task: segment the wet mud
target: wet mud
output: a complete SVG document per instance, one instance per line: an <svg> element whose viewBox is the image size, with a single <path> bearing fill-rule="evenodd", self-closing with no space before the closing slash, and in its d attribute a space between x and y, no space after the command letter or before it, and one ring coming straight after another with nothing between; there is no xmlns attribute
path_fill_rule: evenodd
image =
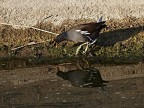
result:
<svg viewBox="0 0 144 108"><path fill-rule="evenodd" d="M0 107L3 108L62 108L92 108L96 107L99 108L103 107L108 108L113 108L117 107L121 108L135 108L137 107L142 108L144 104L144 77L127 78L114 80L109 80L109 83L102 89L98 87L80 87L72 86L70 82L63 79L55 74L44 72L41 68L39 75L35 74L33 68L32 70L28 69L31 73L22 77L20 73L22 71L18 70L14 72L19 73L19 76L15 74L12 74L11 70L10 72L8 73L12 75L10 79L7 73L6 77L8 81L10 81L8 84L6 81L2 80L0 86ZM14 79L20 77L19 82L14 81ZM32 76L30 77L32 78L29 77L29 81L27 76ZM4 75L7 72L3 72ZM36 68L37 70L40 68ZM23 71L26 72L26 70ZM50 78L45 78L48 77ZM13 79L13 84L12 82Z"/></svg>
<svg viewBox="0 0 144 108"><path fill-rule="evenodd" d="M120 107L126 108L128 107L133 108L138 107L142 108L144 104L143 105L144 97L144 68L143 70L144 65L143 63L127 65L104 65L94 64L89 68L80 69L77 64L66 63L68 64L52 65L43 66L39 67L23 68L7 70L0 70L0 107L3 108L61 108L59 107L66 108L90 108L95 107L99 108L104 107L109 108ZM89 87L85 86L80 86L86 82L91 81L97 85L95 86L90 85ZM56 74L59 72L66 73L63 75L69 76L69 78ZM101 81L108 81L104 87L101 86ZM86 80L90 78L92 80Z"/></svg>

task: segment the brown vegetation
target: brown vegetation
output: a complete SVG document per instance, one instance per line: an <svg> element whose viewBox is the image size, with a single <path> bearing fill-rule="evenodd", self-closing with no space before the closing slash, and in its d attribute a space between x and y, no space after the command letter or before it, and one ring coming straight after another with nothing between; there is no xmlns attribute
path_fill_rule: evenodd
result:
<svg viewBox="0 0 144 108"><path fill-rule="evenodd" d="M9 57L14 56L21 57L34 56L38 52L42 52L43 56L51 57L64 56L66 55L70 57L74 55L75 48L68 48L72 45L70 44L63 48L61 43L58 48L54 47L53 44L54 35L35 30L27 28L21 28L17 29L12 27L13 26L7 26L1 25L0 28L0 56L3 57ZM97 55L96 56L101 58L106 57L106 58L117 57L129 56L130 55L135 56L139 56L143 57L144 37L144 19L130 18L126 18L122 20L111 20L107 21L108 28L105 29L101 35L97 42L97 46L93 48L93 53ZM78 20L67 20L62 23L61 26L56 26L51 23L40 23L35 26L36 27L45 30L51 31L56 33L60 33L63 31L67 30L72 27L76 25L84 23L93 21L94 20L80 19ZM11 51L12 48L19 46L24 45L30 42L37 42L46 41L44 40L48 40L50 41L44 43L26 47L19 50L15 52Z"/></svg>

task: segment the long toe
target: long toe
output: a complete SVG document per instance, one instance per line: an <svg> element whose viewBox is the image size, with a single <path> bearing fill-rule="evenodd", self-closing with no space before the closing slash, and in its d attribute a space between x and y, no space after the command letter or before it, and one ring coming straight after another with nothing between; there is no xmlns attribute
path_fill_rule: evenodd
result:
<svg viewBox="0 0 144 108"><path fill-rule="evenodd" d="M75 56L76 55L77 56L82 46L82 43L76 50Z"/></svg>
<svg viewBox="0 0 144 108"><path fill-rule="evenodd" d="M80 50L79 46L76 50L75 56L76 55L77 56Z"/></svg>

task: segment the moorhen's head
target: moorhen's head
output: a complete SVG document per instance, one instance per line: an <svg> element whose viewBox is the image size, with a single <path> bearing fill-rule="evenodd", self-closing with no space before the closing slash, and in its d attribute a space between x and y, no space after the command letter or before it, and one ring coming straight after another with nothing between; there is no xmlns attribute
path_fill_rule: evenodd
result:
<svg viewBox="0 0 144 108"><path fill-rule="evenodd" d="M69 78L68 74L65 72L59 71L55 74L57 74L57 76L63 78L64 80L68 80Z"/></svg>
<svg viewBox="0 0 144 108"><path fill-rule="evenodd" d="M56 43L59 43L65 40L66 40L67 34L67 32L63 32L57 36L54 40Z"/></svg>

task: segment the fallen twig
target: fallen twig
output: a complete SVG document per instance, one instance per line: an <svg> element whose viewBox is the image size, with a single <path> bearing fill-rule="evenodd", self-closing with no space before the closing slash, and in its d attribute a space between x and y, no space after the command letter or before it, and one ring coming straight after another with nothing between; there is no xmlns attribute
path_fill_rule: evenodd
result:
<svg viewBox="0 0 144 108"><path fill-rule="evenodd" d="M44 32L49 33L54 35L58 35L59 34L55 33L45 30L34 27L24 26L16 25L4 23L0 23L0 24L5 25L13 26L20 27L29 28L33 29Z"/></svg>
<svg viewBox="0 0 144 108"><path fill-rule="evenodd" d="M45 40L47 41L36 42L38 43L34 42L31 42L25 45L24 45L17 47L10 49L13 51L24 47L34 45L46 42L51 41L49 40Z"/></svg>
<svg viewBox="0 0 144 108"><path fill-rule="evenodd" d="M3 25L13 26L20 27L29 28L33 29L44 32L49 33L54 35L58 35L59 34L55 33L45 30L34 27L24 26L16 25L4 23L0 23ZM24 45L17 47L11 49L12 51L22 48L26 46L29 46L38 44L43 43L48 41L50 40L45 40L47 41L42 41L37 43L35 42L31 42L25 45Z"/></svg>

